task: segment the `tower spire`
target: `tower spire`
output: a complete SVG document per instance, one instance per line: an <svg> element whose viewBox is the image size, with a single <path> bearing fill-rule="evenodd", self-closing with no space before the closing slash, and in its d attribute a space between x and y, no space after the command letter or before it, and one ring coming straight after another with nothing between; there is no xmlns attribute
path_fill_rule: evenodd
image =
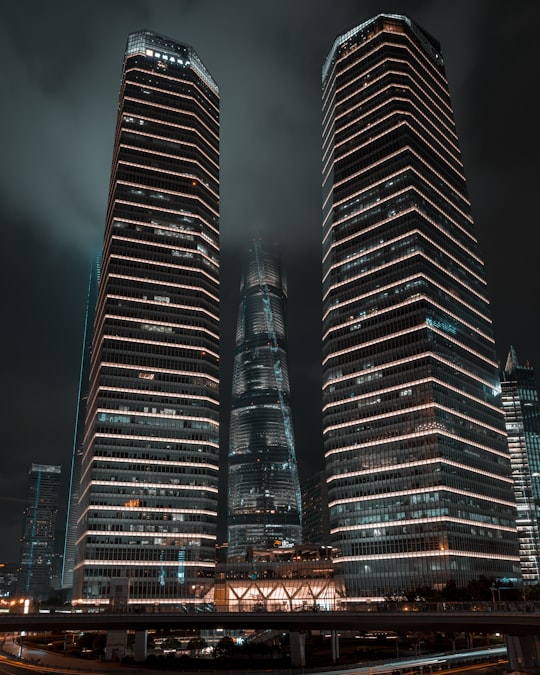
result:
<svg viewBox="0 0 540 675"><path fill-rule="evenodd" d="M513 346L510 346L509 351L507 357L505 368L505 373L510 376L514 371L520 367L518 359L517 354Z"/></svg>

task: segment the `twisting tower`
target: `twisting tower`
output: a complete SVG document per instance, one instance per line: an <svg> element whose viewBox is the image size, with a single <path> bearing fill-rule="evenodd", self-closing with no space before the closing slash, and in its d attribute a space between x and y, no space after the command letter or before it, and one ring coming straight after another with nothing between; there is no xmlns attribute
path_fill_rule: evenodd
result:
<svg viewBox="0 0 540 675"><path fill-rule="evenodd" d="M298 543L301 538L301 502L291 415L285 319L287 294L279 252L257 239L250 247L241 282L241 295L236 335L229 451L229 491L228 495L229 517L228 527L229 555L243 555L251 547L268 547Z"/></svg>

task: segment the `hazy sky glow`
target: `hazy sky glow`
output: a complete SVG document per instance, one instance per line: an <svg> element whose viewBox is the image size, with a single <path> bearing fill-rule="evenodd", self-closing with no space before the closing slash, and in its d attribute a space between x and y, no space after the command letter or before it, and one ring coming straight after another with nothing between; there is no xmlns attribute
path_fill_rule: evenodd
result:
<svg viewBox="0 0 540 675"><path fill-rule="evenodd" d="M503 360L512 342L522 363L528 359L540 370L538 302L540 291L538 229L534 200L537 193L539 138L535 105L540 59L537 48L540 25L540 4L533 0L511 3L500 0L405 0L389 7L373 0L227 0L92 0L3 3L0 9L0 80L3 96L0 131L3 158L0 183L4 260L1 269L5 303L2 336L2 470L0 474L0 561L16 561L28 467L33 462L61 464L66 486L71 454L89 261L101 247L122 60L128 33L145 27L192 45L221 88L221 195L223 394L227 394L232 363L229 359L238 302L239 252L255 230L282 240L289 283L289 342L293 411L301 478L322 465L322 444L319 427L321 130L321 67L337 36L381 12L406 13L442 43L480 248L485 259L499 356Z"/></svg>

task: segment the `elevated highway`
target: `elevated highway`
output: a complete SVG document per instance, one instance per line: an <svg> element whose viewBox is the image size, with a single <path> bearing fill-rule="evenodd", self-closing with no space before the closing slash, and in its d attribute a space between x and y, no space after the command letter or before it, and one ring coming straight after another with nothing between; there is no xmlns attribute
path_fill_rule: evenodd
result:
<svg viewBox="0 0 540 675"><path fill-rule="evenodd" d="M285 631L328 630L385 631L498 632L506 634L521 635L540 633L540 612L530 612L513 609L486 611L465 611L461 610L433 611L428 609L421 611L354 611L286 612L196 612L192 613L156 612L134 613L58 613L0 614L0 632L68 630L97 630L198 629L279 629Z"/></svg>
<svg viewBox="0 0 540 675"><path fill-rule="evenodd" d="M352 609L344 611L262 612L238 612L198 611L188 612L152 611L121 613L91 612L61 612L0 615L0 633L11 633L64 630L107 631L109 636L124 634L130 630L135 632L137 644L141 644L141 661L146 657L146 631L152 629L224 629L278 630L289 632L291 639L291 657L294 665L304 666L305 662L305 632L312 630L330 631L332 635L332 650L339 654L338 633L347 630L356 631L437 632L498 632L505 635L511 669L536 671L540 664L540 611L528 604L513 603L507 608L486 606L474 609L464 609L458 606L444 609L427 605L408 605L398 609L376 606L372 608Z"/></svg>

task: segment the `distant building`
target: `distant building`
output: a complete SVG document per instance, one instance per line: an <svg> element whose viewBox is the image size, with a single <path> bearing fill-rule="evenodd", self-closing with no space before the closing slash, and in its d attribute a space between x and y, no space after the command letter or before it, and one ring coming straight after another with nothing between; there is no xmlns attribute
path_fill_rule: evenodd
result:
<svg viewBox="0 0 540 675"><path fill-rule="evenodd" d="M66 589L71 589L73 584L73 572L75 561L77 532L78 506L80 494L81 461L83 453L85 420L87 404L92 341L95 313L100 275L100 255L92 263L89 279L79 379L78 399L75 425L68 500L61 579L61 588Z"/></svg>
<svg viewBox="0 0 540 675"><path fill-rule="evenodd" d="M438 41L406 16L381 14L337 37L323 68L323 429L329 497L330 529L350 598L378 597L426 586L439 590L452 579L460 588L481 576L521 580L510 464L500 400L500 385L483 261L478 249L443 59Z"/></svg>
<svg viewBox="0 0 540 675"><path fill-rule="evenodd" d="M53 571L53 558L55 551L55 525L58 506L58 501L61 467L53 465L32 464L28 477L28 484L25 510L23 516L23 531L21 539L19 567L17 589L17 595L31 598L37 600L46 598L51 590L51 579Z"/></svg>
<svg viewBox="0 0 540 675"><path fill-rule="evenodd" d="M129 35L124 56L92 350L78 512L77 553L73 576L73 603L110 605L196 603L211 592L214 573L217 518L219 455L219 148L220 131L218 86L192 47L144 29Z"/></svg>
<svg viewBox="0 0 540 675"><path fill-rule="evenodd" d="M18 572L18 563L0 563L0 598L6 599L15 595L16 591Z"/></svg>
<svg viewBox="0 0 540 675"><path fill-rule="evenodd" d="M515 351L512 346L509 351L505 367L501 374L502 402L508 439L517 510L517 528L519 540L521 568L524 586L540 583L540 535L539 531L540 515L540 405L534 370L531 366L520 364Z"/></svg>
<svg viewBox="0 0 540 675"><path fill-rule="evenodd" d="M328 515L328 493L325 472L320 471L313 474L308 478L302 482L302 512L303 542L313 544L318 543L326 545L330 544L329 524Z"/></svg>
<svg viewBox="0 0 540 675"><path fill-rule="evenodd" d="M233 374L229 448L228 519L228 552L230 556L242 555L252 548L290 547L301 542L301 498L297 468L290 399L287 354L286 311L287 290L279 253L276 248L256 239L250 247L242 274Z"/></svg>

